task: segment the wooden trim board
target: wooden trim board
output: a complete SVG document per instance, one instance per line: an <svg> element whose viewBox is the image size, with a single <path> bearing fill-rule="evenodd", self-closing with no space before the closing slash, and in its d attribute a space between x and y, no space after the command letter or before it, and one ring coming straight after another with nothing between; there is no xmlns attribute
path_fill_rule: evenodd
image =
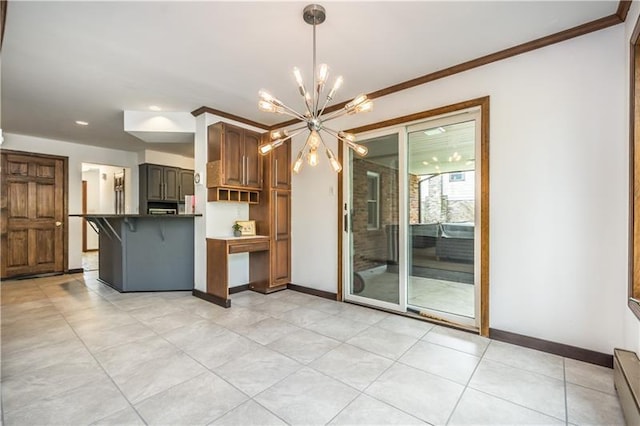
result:
<svg viewBox="0 0 640 426"><path fill-rule="evenodd" d="M524 43L483 56L449 67L414 78L367 94L369 98L374 99L395 93L427 83L499 61L574 38L607 28L624 22L631 4L631 0L620 0L616 13L586 23L581 25ZM207 112L265 129L269 131L282 128L300 122L294 119L272 125L263 124L241 117L208 107L203 106L191 112L195 116ZM349 100L327 107L324 113L329 113L344 107Z"/></svg>
<svg viewBox="0 0 640 426"><path fill-rule="evenodd" d="M613 368L613 355L598 352L573 346L545 340L501 330L491 328L489 331L489 338L495 340L513 344L557 355L606 367Z"/></svg>

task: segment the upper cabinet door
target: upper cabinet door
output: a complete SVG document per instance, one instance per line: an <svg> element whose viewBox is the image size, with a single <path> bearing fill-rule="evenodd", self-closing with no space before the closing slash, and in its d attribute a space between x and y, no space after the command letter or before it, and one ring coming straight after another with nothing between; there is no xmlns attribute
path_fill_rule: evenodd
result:
<svg viewBox="0 0 640 426"><path fill-rule="evenodd" d="M262 182L261 163L262 159L258 152L258 148L260 144L261 136L260 134L248 130L244 130L244 158L243 156L245 177L244 186L259 189L262 187Z"/></svg>
<svg viewBox="0 0 640 426"><path fill-rule="evenodd" d="M233 126L225 124L223 134L224 142L221 147L222 151L223 163L222 161L224 185L231 186L244 186L243 145L243 129Z"/></svg>
<svg viewBox="0 0 640 426"><path fill-rule="evenodd" d="M271 166L272 170L270 186L274 189L289 190L291 181L290 176L291 150L290 142L286 142L285 144L272 151L271 156Z"/></svg>
<svg viewBox="0 0 640 426"><path fill-rule="evenodd" d="M164 167L156 165L149 164L146 169L147 171L147 199L150 200L160 201L164 199Z"/></svg>
<svg viewBox="0 0 640 426"><path fill-rule="evenodd" d="M187 195L194 195L194 172L191 170L182 169L179 173L180 175L178 193L180 201L184 201L184 197Z"/></svg>
<svg viewBox="0 0 640 426"><path fill-rule="evenodd" d="M179 177L177 168L164 167L164 201L178 201L179 196L178 191L178 181Z"/></svg>

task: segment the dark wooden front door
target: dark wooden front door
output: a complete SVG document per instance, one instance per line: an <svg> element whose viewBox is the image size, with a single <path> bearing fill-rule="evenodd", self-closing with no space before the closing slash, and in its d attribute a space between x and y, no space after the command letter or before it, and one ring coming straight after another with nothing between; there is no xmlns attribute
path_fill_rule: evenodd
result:
<svg viewBox="0 0 640 426"><path fill-rule="evenodd" d="M66 185L67 159L63 157L44 156L4 151L1 157L1 223L1 278L7 278L17 276L56 272L64 272L66 265Z"/></svg>

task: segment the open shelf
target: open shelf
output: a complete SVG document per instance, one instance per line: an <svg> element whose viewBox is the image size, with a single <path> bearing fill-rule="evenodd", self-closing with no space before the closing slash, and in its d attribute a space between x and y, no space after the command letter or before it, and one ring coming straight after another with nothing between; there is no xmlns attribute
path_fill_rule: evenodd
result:
<svg viewBox="0 0 640 426"><path fill-rule="evenodd" d="M249 190L232 189L220 187L208 188L208 201L241 202L251 204L259 204L259 191Z"/></svg>

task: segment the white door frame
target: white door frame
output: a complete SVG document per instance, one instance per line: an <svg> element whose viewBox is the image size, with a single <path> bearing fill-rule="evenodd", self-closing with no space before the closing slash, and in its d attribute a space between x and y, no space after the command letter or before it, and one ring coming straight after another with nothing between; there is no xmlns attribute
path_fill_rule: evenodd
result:
<svg viewBox="0 0 640 426"><path fill-rule="evenodd" d="M353 275L351 257L352 250L351 225L350 213L351 209L351 168L350 153L348 147L344 144L343 149L343 188L344 199L343 204L343 214L347 214L348 220L348 231L343 227L342 233L343 253L343 300L376 307L398 312L406 312L406 281L407 277L406 258L406 245L402 243L406 238L406 221L400 221L398 230L399 256L398 260L399 272L399 304L369 298L350 293ZM394 127L358 134L357 139L361 141L392 134L398 134L399 198L398 202L400 218L405 216L407 207L403 201L406 197L404 193L407 185L402 182L406 169L406 155L402 155L406 150L406 126Z"/></svg>

